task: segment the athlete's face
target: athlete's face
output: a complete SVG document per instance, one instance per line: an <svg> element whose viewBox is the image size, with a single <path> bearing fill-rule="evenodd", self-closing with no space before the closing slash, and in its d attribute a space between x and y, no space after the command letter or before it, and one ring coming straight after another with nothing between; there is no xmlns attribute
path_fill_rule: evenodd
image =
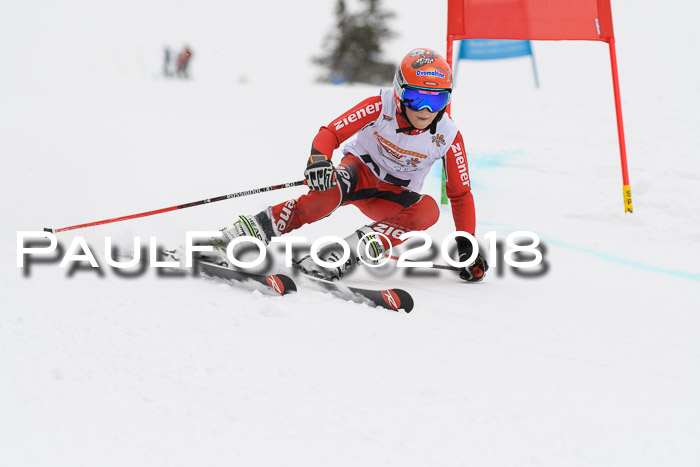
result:
<svg viewBox="0 0 700 467"><path fill-rule="evenodd" d="M406 114L410 123L417 129L422 130L428 128L433 121L437 117L437 112L431 112L426 108L419 111L415 111L410 109L406 107Z"/></svg>

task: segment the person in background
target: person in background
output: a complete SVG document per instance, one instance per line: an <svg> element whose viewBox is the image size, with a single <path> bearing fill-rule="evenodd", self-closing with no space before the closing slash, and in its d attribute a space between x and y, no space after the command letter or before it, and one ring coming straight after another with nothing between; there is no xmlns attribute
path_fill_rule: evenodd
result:
<svg viewBox="0 0 700 467"><path fill-rule="evenodd" d="M183 78L188 78L188 66L192 56L192 52L188 46L185 46L178 56L176 64L176 73L178 77Z"/></svg>
<svg viewBox="0 0 700 467"><path fill-rule="evenodd" d="M163 75L167 77L171 75L170 71L171 57L171 52L170 48L166 46L165 48L164 46L164 54L163 71Z"/></svg>

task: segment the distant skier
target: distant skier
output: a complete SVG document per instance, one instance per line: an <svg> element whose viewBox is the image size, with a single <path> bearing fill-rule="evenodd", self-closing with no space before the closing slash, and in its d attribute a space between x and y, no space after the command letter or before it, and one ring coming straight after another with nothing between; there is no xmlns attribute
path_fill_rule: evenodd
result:
<svg viewBox="0 0 700 467"><path fill-rule="evenodd" d="M442 160L447 172L446 190L451 203L455 226L459 230L474 234L476 219L463 138L452 120L445 112L451 98L452 84L451 68L444 58L431 49L414 49L405 56L395 73L393 89L382 89L379 95L364 100L319 130L314 139L304 174L310 191L300 197L270 207L254 215L243 215L229 228L222 229L222 239L212 241L223 248L238 236L255 236L267 245L272 237L283 235L328 216L339 207L352 204L375 222L360 228L345 239L350 247L350 259L337 268L322 268L308 255L295 264L302 272L326 279L338 279L361 261L376 264L390 245L397 246L401 233L428 229L438 220L440 211L436 201L428 195L419 193L433 163ZM470 282L482 281L488 265L480 253L471 265L460 270L460 278ZM332 262L341 259L343 251L339 244L321 250L318 255L322 260ZM460 261L466 260L473 252L471 242L458 236L457 243ZM355 139L344 145L344 156L336 168L331 161L333 151L355 134Z"/></svg>
<svg viewBox="0 0 700 467"><path fill-rule="evenodd" d="M178 77L184 78L188 78L188 66L192 56L192 53L188 46L185 46L178 56L176 64L176 73Z"/></svg>
<svg viewBox="0 0 700 467"><path fill-rule="evenodd" d="M164 76L170 76L171 51L169 47L165 47L164 50L164 57L163 72Z"/></svg>

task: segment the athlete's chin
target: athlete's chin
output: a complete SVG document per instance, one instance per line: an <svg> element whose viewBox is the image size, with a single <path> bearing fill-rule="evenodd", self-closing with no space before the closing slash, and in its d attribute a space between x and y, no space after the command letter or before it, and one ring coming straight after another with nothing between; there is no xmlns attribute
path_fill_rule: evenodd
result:
<svg viewBox="0 0 700 467"><path fill-rule="evenodd" d="M428 121L419 122L421 121L415 122L418 124L414 124L415 128L419 130L424 130L428 128L432 122L431 120L426 120Z"/></svg>

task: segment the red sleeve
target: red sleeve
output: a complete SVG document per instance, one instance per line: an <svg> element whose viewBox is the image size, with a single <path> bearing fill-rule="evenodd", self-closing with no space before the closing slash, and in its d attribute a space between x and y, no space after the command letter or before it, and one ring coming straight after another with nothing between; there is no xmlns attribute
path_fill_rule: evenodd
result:
<svg viewBox="0 0 700 467"><path fill-rule="evenodd" d="M456 229L467 232L471 234L475 233L476 220L474 202L471 190L467 159L462 135L458 132L445 157L446 173L447 177L446 184L446 193L450 200L454 220Z"/></svg>
<svg viewBox="0 0 700 467"><path fill-rule="evenodd" d="M361 102L334 120L327 126L321 127L313 141L311 151L311 156L318 155L324 155L329 159L331 159L333 151L339 147L341 143L348 139L367 125L375 121L379 115L382 106L381 97L377 95Z"/></svg>

